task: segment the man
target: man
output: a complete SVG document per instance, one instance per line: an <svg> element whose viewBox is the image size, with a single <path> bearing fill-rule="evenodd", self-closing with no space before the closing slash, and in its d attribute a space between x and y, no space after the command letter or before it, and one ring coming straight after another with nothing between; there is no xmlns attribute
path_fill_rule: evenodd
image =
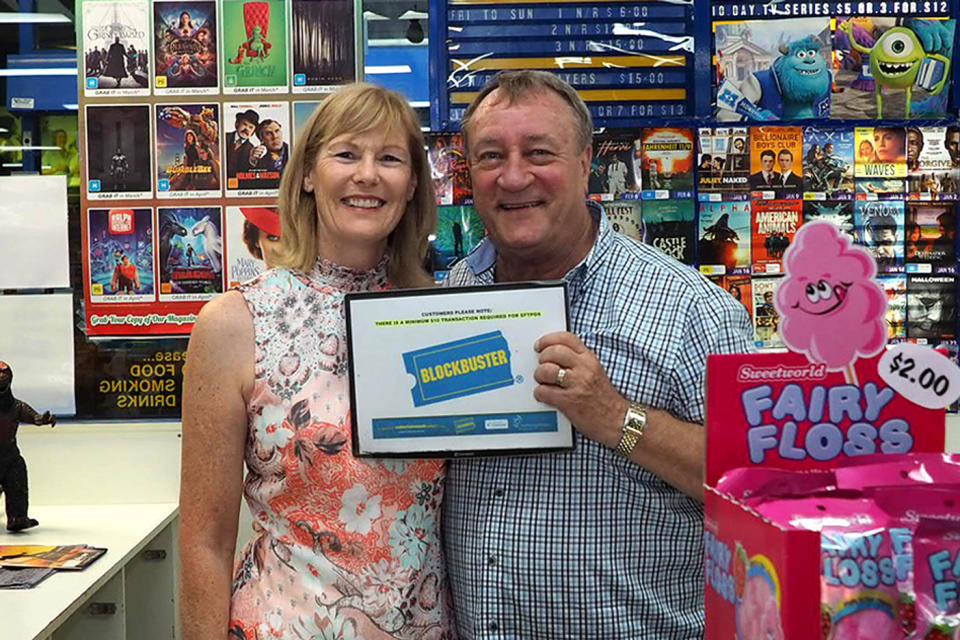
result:
<svg viewBox="0 0 960 640"><path fill-rule="evenodd" d="M906 132L906 151L907 171L914 172L919 170L919 157L922 151L924 145L924 141L922 131L917 127L907 127Z"/></svg>
<svg viewBox="0 0 960 640"><path fill-rule="evenodd" d="M261 144L251 149L247 171L257 172L257 177L247 182L250 188L278 188L282 170L285 166L289 157L288 143L283 140L281 124L273 119L263 119L257 128L257 135Z"/></svg>
<svg viewBox="0 0 960 640"><path fill-rule="evenodd" d="M232 180L236 180L237 173L244 170L248 167L250 155L254 147L251 138L256 131L259 121L259 114L251 108L238 113L235 118L235 131L227 133L225 147L228 188L235 189L240 186L233 186Z"/></svg>
<svg viewBox="0 0 960 640"><path fill-rule="evenodd" d="M545 71L514 71L497 75L466 110L463 128L476 208L489 236L452 270L446 282L454 286L563 278L569 283L571 332L543 335L533 347L539 352L535 398L562 411L578 429L575 451L561 454L452 461L444 505L444 541L461 638L628 638L644 640L681 640L703 636L702 480L704 455L703 384L706 354L750 350L752 335L746 312L733 298L695 272L654 249L613 231L600 206L585 201L591 158L591 119L586 106L571 87Z"/></svg>
<svg viewBox="0 0 960 640"><path fill-rule="evenodd" d="M960 168L960 127L953 126L947 128L945 145L951 158L953 168Z"/></svg>
<svg viewBox="0 0 960 640"><path fill-rule="evenodd" d="M616 196L626 191L627 185L628 170L627 166L619 156L614 155L607 167L608 183L607 193L612 194Z"/></svg>
<svg viewBox="0 0 960 640"><path fill-rule="evenodd" d="M777 161L779 172L779 177L776 181L776 185L780 190L799 191L802 187L801 177L793 172L792 168L793 160L793 156L791 151L787 149L781 149L777 157Z"/></svg>
<svg viewBox="0 0 960 640"><path fill-rule="evenodd" d="M131 262L128 254L123 254L121 258L121 262L115 266L111 282L111 287L115 293L129 295L133 294L141 289L141 283L139 277L139 273L136 265Z"/></svg>
<svg viewBox="0 0 960 640"><path fill-rule="evenodd" d="M748 181L749 187L753 189L773 189L776 183L780 181L781 175L774 170L774 165L776 158L775 152L771 149L765 149L760 153L761 170L749 176Z"/></svg>

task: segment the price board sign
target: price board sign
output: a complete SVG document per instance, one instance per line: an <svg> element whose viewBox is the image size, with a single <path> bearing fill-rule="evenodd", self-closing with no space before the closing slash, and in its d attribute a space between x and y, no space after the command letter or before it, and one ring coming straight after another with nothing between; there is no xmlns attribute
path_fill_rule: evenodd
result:
<svg viewBox="0 0 960 640"><path fill-rule="evenodd" d="M501 2L486 0L434 0L431 4L431 37L444 44L431 48L432 128L436 130L455 130L466 109L481 88L497 71L513 69L550 70L577 89L589 108L595 124L601 127L620 127L665 120L686 119L693 116L693 2Z"/></svg>

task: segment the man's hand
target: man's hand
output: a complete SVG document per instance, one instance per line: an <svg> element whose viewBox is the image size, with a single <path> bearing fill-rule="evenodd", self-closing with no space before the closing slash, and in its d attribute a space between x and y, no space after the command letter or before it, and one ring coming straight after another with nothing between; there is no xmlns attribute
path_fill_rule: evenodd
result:
<svg viewBox="0 0 960 640"><path fill-rule="evenodd" d="M35 422L36 426L48 424L52 427L54 427L56 423L56 418L49 411L45 411L43 414L36 417Z"/></svg>
<svg viewBox="0 0 960 640"><path fill-rule="evenodd" d="M541 337L534 346L539 355L539 364L535 371L534 378L539 384L534 391L534 397L539 401L554 407L564 413L582 434L612 449L617 447L622 433L622 425L629 403L612 385L604 368L594 353L586 347L577 336L568 332L555 332Z"/></svg>
<svg viewBox="0 0 960 640"><path fill-rule="evenodd" d="M259 145L251 149L249 156L249 164L254 167L259 161L259 160L265 156L267 152L267 148L263 145Z"/></svg>

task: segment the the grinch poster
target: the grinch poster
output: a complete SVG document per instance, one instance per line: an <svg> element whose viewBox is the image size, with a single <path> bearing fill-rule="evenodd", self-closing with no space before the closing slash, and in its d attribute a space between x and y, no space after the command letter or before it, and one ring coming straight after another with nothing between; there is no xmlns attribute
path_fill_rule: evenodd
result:
<svg viewBox="0 0 960 640"><path fill-rule="evenodd" d="M286 91L288 83L286 28L286 19L284 4L281 0L224 0L222 5L223 17L222 57L223 63L224 93L261 93Z"/></svg>

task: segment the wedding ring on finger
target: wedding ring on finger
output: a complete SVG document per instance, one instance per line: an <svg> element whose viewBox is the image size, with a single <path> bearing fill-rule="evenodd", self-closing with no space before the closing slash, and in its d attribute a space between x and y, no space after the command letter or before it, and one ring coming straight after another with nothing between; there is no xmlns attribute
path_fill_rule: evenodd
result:
<svg viewBox="0 0 960 640"><path fill-rule="evenodd" d="M567 369L563 368L559 368L556 378L555 383L556 386L563 387L565 378L567 374Z"/></svg>

